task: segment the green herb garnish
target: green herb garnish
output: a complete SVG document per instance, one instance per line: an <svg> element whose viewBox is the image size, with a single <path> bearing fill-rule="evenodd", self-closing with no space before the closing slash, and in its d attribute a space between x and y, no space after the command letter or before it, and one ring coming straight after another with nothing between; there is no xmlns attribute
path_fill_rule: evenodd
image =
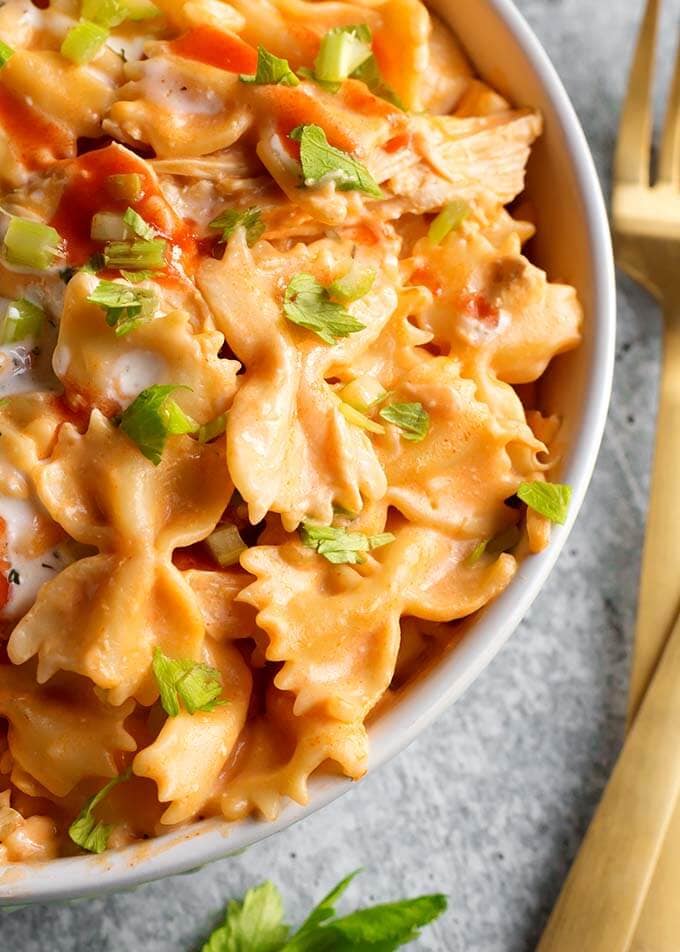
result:
<svg viewBox="0 0 680 952"><path fill-rule="evenodd" d="M366 561L364 553L395 541L395 536L391 533L382 533L372 536L359 532L349 532L342 528L331 526L323 526L305 522L301 526L299 530L301 540L305 546L312 548L318 553L334 564L360 564Z"/></svg>
<svg viewBox="0 0 680 952"><path fill-rule="evenodd" d="M333 344L338 340L365 328L363 324L336 302L332 301L328 289L324 288L312 275L302 273L297 275L291 280L286 289L283 308L286 317L294 323L313 331L326 343Z"/></svg>
<svg viewBox="0 0 680 952"><path fill-rule="evenodd" d="M383 193L366 167L349 154L330 145L323 129L315 124L298 126L290 132L290 138L300 143L300 159L305 187L313 187L329 181L334 182L338 190L345 191L357 190L376 198L383 198Z"/></svg>
<svg viewBox="0 0 680 952"><path fill-rule="evenodd" d="M131 775L131 768L126 771L109 781L97 794L87 800L77 818L69 827L69 836L74 843L87 851L95 853L101 853L107 848L109 837L113 827L95 819L92 812L96 807L111 791L117 785L130 779Z"/></svg>
<svg viewBox="0 0 680 952"><path fill-rule="evenodd" d="M428 433L430 422L428 413L424 409L420 402L411 403L392 403L379 411L379 416L386 421L398 427L402 432L402 438L414 442L421 442Z"/></svg>
<svg viewBox="0 0 680 952"><path fill-rule="evenodd" d="M291 69L287 60L274 56L262 46L258 46L258 55L256 71L255 75L240 75L241 82L259 85L281 85L293 87L299 85L300 80Z"/></svg>
<svg viewBox="0 0 680 952"><path fill-rule="evenodd" d="M355 949L359 952L391 952L417 938L421 929L442 914L447 906L447 898L441 894L426 895L362 909L343 917L338 917L335 906L357 873L352 873L340 882L313 910L297 931L291 936L291 927L284 923L283 901L278 890L270 881L248 891L243 902L229 902L224 924L216 929L202 948L201 952L350 952Z"/></svg>
<svg viewBox="0 0 680 952"><path fill-rule="evenodd" d="M168 385L155 385L143 390L122 414L120 428L132 440L137 444L143 455L155 465L160 463L164 447L169 436L196 432L199 428L198 424L182 411L175 401L171 399L171 394L180 389L190 388L170 384Z"/></svg>
<svg viewBox="0 0 680 952"><path fill-rule="evenodd" d="M515 495L530 508L547 518L552 522L562 524L566 521L571 494L571 486L564 484L559 484L542 481L521 483Z"/></svg>
<svg viewBox="0 0 680 952"><path fill-rule="evenodd" d="M244 227L246 234L246 239L249 247L255 244L265 231L265 225L261 218L261 210L255 206L244 209L227 209L216 218L208 224L210 228L222 230L221 241L226 243L238 227Z"/></svg>
<svg viewBox="0 0 680 952"><path fill-rule="evenodd" d="M117 282L101 281L87 298L88 302L99 305L105 312L107 324L115 329L116 336L123 336L153 319L159 306L158 296L155 290L147 288L135 288Z"/></svg>
<svg viewBox="0 0 680 952"><path fill-rule="evenodd" d="M177 716L180 711L180 700L184 709L191 715L197 712L211 712L219 705L226 702L219 700L222 689L222 678L220 672L204 664L186 659L174 659L169 657L157 646L154 651L152 663L152 670L159 688L162 707L169 716Z"/></svg>

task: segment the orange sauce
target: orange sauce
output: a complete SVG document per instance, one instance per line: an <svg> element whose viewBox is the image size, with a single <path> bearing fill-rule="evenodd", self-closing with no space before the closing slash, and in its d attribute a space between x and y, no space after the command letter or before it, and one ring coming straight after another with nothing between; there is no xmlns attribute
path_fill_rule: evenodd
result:
<svg viewBox="0 0 680 952"><path fill-rule="evenodd" d="M182 36L168 44L170 51L178 56L198 61L231 72L249 74L255 74L257 66L257 51L238 36L217 29L208 25L200 25L190 30Z"/></svg>
<svg viewBox="0 0 680 952"><path fill-rule="evenodd" d="M57 159L67 158L73 153L75 144L72 135L61 126L49 120L25 101L0 84L0 124L20 156L22 162L29 170L35 170Z"/></svg>
<svg viewBox="0 0 680 952"><path fill-rule="evenodd" d="M69 262L74 265L81 265L95 252L102 249L102 243L93 241L90 236L91 221L94 213L107 211L123 213L129 204L163 236L182 249L186 264L192 265L196 256L196 239L192 229L176 215L165 199L147 165L133 153L118 144L83 154L69 166L69 176L56 212L51 222L65 241ZM136 173L141 177L142 188L140 197L131 203L113 196L106 185L110 175Z"/></svg>

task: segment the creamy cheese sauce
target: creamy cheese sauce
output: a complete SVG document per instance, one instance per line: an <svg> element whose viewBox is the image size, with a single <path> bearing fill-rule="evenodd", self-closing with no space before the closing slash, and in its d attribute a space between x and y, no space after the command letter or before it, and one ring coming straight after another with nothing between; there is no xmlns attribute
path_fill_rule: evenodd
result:
<svg viewBox="0 0 680 952"><path fill-rule="evenodd" d="M150 351L136 350L124 354L113 364L111 378L111 396L125 407L143 390L162 379L166 365L163 359L158 355Z"/></svg>
<svg viewBox="0 0 680 952"><path fill-rule="evenodd" d="M0 517L4 520L6 528L6 559L9 564L8 578L10 583L8 601L0 613L0 618L15 619L23 616L33 604L41 585L73 560L66 544L50 547L32 558L22 554L28 547L35 533L37 521L48 517L35 497L21 498L0 495Z"/></svg>

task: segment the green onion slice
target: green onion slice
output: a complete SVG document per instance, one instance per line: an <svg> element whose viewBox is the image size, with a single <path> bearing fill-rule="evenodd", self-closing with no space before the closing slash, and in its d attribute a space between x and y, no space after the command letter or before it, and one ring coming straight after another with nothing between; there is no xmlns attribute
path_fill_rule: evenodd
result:
<svg viewBox="0 0 680 952"><path fill-rule="evenodd" d="M431 244L437 245L453 230L459 228L462 223L470 213L470 207L467 202L460 200L456 200L447 204L439 214L434 218L429 227L428 234L428 238Z"/></svg>
<svg viewBox="0 0 680 952"><path fill-rule="evenodd" d="M14 53L14 49L4 42L5 41L0 40L0 68L4 67L8 61Z"/></svg>
<svg viewBox="0 0 680 952"><path fill-rule="evenodd" d="M63 56L79 66L92 61L108 38L108 30L99 24L86 20L82 20L70 29L61 45L60 51Z"/></svg>
<svg viewBox="0 0 680 952"><path fill-rule="evenodd" d="M60 254L61 238L57 231L44 223L21 218L15 217L10 220L3 242L4 255L7 261L12 264L37 270L47 270L53 263L56 257Z"/></svg>
<svg viewBox="0 0 680 952"><path fill-rule="evenodd" d="M8 344L27 339L39 337L45 317L45 313L42 308L24 298L9 303L0 332L0 343Z"/></svg>

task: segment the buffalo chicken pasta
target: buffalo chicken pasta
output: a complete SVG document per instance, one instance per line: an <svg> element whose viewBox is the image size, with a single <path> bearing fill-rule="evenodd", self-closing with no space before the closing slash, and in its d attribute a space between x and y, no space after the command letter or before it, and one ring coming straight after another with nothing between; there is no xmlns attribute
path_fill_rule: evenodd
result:
<svg viewBox="0 0 680 952"><path fill-rule="evenodd" d="M554 356L579 342L581 313L573 288L553 283L521 253L534 227L505 209L521 192L530 149L542 122L532 109L516 108L477 78L449 30L417 0L6 0L0 14L0 864L120 847L208 816L274 818L288 799L306 803L310 776L321 769L360 779L369 762L366 722L436 650L453 642L459 623L505 590L522 558L547 546L551 522L564 522L570 490L550 473L559 459L560 419L541 414L535 385Z"/></svg>

